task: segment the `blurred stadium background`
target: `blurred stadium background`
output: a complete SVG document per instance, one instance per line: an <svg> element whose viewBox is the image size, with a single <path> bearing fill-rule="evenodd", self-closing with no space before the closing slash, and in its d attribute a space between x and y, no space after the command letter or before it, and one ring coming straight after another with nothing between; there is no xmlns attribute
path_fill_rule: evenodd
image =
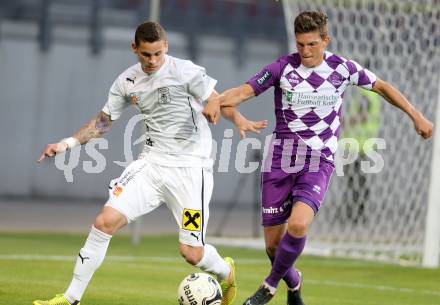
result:
<svg viewBox="0 0 440 305"><path fill-rule="evenodd" d="M135 111L127 112L114 126L108 136L110 149L102 151L108 164L102 173L86 174L82 169L83 161L92 161L83 151L79 165L73 172L73 183L67 183L62 171L58 170L51 161L38 165L35 161L45 145L71 134L97 113L105 103L109 87L120 72L137 61L130 48L136 26L149 18L152 1L1 1L0 63L2 76L1 89L5 110L1 112L2 136L12 145L7 149L2 149L0 195L8 199L2 206L1 230L50 229L52 221L66 214L63 209L92 208L96 212L106 200L108 184L111 178L119 176L123 169L113 161L125 161L123 135L126 124ZM171 55L190 59L207 68L208 73L219 81L217 89L222 90L238 85L257 72L261 66L287 51L286 34L281 4L265 1L171 1L160 2L160 21L168 32ZM228 173L216 173L212 208L220 210L212 218L219 218L229 203L234 202L234 212L225 223L237 223L236 230L229 233L247 236L258 234L259 224L253 228L251 220L260 214L252 214L252 206L257 198L255 175L239 175L234 168L235 154L232 155ZM273 120L272 102L268 93L265 98L243 109L249 118ZM76 231L87 231L95 213L78 211L77 217L73 217L55 230L67 229L70 222ZM145 233L176 232L172 221L166 225L150 226L155 217L146 217ZM212 129L215 139L223 140L224 129L233 127L227 121ZM241 209L241 216L236 219L249 219L247 226L231 220ZM210 232L224 228L211 223ZM39 215L47 217L47 221L33 221ZM42 212L34 214L25 212L34 208ZM238 141L238 134L234 131L234 148ZM36 206L41 205L47 208L44 212ZM9 217L9 211L18 217ZM26 222L22 215L29 215ZM132 147L135 153L138 147Z"/></svg>
<svg viewBox="0 0 440 305"><path fill-rule="evenodd" d="M221 91L243 83L264 66L292 49L287 38L291 36L292 16L306 8L320 8L328 12L330 32L334 39L329 49L346 57L354 58L403 91L417 107L433 121L438 120L439 89L440 1L366 1L312 1L228 0L164 0L160 1L134 0L20 0L12 1L0 0L0 86L2 110L0 116L2 146L0 160L0 232L88 232L94 217L106 200L108 182L124 170L114 161L125 161L123 134L127 122L136 111L128 111L113 126L107 137L110 147L101 151L107 162L104 171L96 174L84 173L83 163L93 161L82 149L79 165L73 170L73 183L66 182L63 172L57 169L52 160L37 165L36 160L46 144L70 135L97 113L105 102L109 87L119 73L137 61L129 48L136 26L155 14L168 32L171 55L190 59L206 68L209 74L218 80L217 90ZM309 252L417 264L423 261L423 249L430 245L438 265L439 224L440 220L439 161L432 158L440 153L438 141L422 142L413 131L409 120L387 105L379 106L379 117L375 117L371 136L382 137L388 142L384 153L384 169L380 174L361 177L357 166L347 166L347 176L335 177L324 207L312 229ZM262 246L259 204L259 173L241 174L235 170L235 153L239 138L234 129L231 158L227 172L218 170L218 162L215 166L215 183L208 236L241 238L256 237L255 246ZM143 218L141 224L124 230L128 234L167 234L176 232L174 220L165 208ZM270 125L258 138L262 144L274 127L272 92L271 90L240 109L249 119L269 119ZM231 136L224 131L233 127L227 122L223 121L211 129L218 144ZM372 98L354 90L347 97L347 101L371 102ZM246 162L261 160L261 151L249 149ZM431 239L426 239L429 222ZM345 134L356 139L360 135Z"/></svg>

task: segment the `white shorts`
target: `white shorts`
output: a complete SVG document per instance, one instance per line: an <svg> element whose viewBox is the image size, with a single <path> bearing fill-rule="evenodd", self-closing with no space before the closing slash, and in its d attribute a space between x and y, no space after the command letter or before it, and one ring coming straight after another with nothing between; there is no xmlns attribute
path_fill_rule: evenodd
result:
<svg viewBox="0 0 440 305"><path fill-rule="evenodd" d="M115 209L125 216L128 222L132 222L138 217L148 213L165 203L172 212L179 227L179 241L183 244L194 246L203 246L205 242L206 227L209 219L209 205L213 188L213 175L211 169L192 167L167 167L150 162L146 159L140 159L133 162L127 167L119 178L112 180L109 186L109 199L106 205Z"/></svg>

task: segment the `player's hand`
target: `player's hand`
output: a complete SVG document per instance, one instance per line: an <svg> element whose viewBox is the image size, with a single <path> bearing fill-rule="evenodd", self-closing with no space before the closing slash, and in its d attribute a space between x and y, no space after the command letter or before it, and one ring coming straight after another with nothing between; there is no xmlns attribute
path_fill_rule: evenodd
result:
<svg viewBox="0 0 440 305"><path fill-rule="evenodd" d="M414 122L414 127L417 133L425 139L427 139L431 137L433 133L433 123L431 122L427 119L419 112L416 116L413 122Z"/></svg>
<svg viewBox="0 0 440 305"><path fill-rule="evenodd" d="M268 125L268 121L266 120L256 121L252 121L245 119L241 120L236 125L236 126L239 130L240 134L240 136L242 139L246 138L246 132L250 131L251 132L257 133L259 134L261 129L265 129Z"/></svg>
<svg viewBox="0 0 440 305"><path fill-rule="evenodd" d="M40 157L37 161L37 162L41 162L42 161L47 157L52 157L56 155L57 154L65 152L68 148L68 147L67 143L63 142L58 142L60 143L56 143L48 144Z"/></svg>
<svg viewBox="0 0 440 305"><path fill-rule="evenodd" d="M210 123L217 124L220 118L221 114L220 105L218 101L214 99L211 99L206 105L203 111L203 114Z"/></svg>

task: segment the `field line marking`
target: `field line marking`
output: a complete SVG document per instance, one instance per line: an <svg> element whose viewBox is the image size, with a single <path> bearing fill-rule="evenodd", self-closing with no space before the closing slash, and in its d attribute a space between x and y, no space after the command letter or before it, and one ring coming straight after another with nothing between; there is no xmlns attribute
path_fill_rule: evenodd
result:
<svg viewBox="0 0 440 305"><path fill-rule="evenodd" d="M74 261L76 258L76 256L70 255L31 255L14 254L10 255L0 255L0 260L20 260L25 261L40 260L63 261ZM162 262L183 262L185 259L178 257L160 257L138 256L129 256L131 255L123 256L113 255L109 255L104 259L112 261L139 261ZM243 264L247 264L264 263L269 261L266 259L234 259L238 262Z"/></svg>
<svg viewBox="0 0 440 305"><path fill-rule="evenodd" d="M305 279L305 284L331 286L355 288L379 290L382 291L392 291L404 293L420 293L430 295L440 296L440 291L435 291L423 289L418 289L397 287L381 285L372 285L353 282L343 282L323 280ZM77 256L48 255L0 255L0 260L34 261L70 261L74 262ZM108 255L105 260L112 261L120 261L125 262L140 261L157 262L155 263L166 262L183 262L183 259L178 257L150 257L144 256L140 257L136 256L120 256ZM242 264L266 263L267 259L237 259L236 262Z"/></svg>

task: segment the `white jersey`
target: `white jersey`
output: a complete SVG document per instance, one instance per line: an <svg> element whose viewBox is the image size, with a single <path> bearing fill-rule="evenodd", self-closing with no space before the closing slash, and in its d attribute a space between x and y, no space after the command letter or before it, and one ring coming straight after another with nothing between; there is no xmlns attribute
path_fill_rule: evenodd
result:
<svg viewBox="0 0 440 305"><path fill-rule="evenodd" d="M132 66L122 73L115 81L110 89L107 103L102 110L114 120L118 119L124 109L130 105L135 105L145 117L146 131L146 141L141 157L145 157L153 162L164 166L181 167L212 167L211 151L212 147L212 136L206 119L202 113L203 108L202 104L212 93L217 81L207 75L204 68L197 65L188 60L184 60L166 55L164 64L158 71L152 74L146 74L142 69L140 63Z"/></svg>

